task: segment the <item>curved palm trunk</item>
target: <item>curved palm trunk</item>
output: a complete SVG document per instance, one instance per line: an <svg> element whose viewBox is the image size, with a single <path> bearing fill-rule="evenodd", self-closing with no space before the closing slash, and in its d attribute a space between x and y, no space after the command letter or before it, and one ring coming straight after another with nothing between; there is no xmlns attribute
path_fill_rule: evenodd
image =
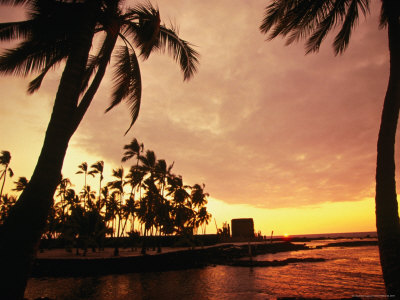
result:
<svg viewBox="0 0 400 300"><path fill-rule="evenodd" d="M76 33L77 38L76 43L68 59L60 81L50 121L47 129L43 146L36 167L29 183L0 229L0 290L2 299L23 299L24 292L29 274L34 261L40 240L45 227L48 214L53 203L53 196L57 186L61 179L61 170L69 141L75 130L71 116L75 114L79 97L81 84L83 77L94 33L95 16L89 12L94 10L95 1L88 1L88 5L80 32Z"/></svg>
<svg viewBox="0 0 400 300"><path fill-rule="evenodd" d="M395 295L400 298L400 229L395 177L395 146L396 130L398 122L400 103L400 35L399 8L393 7L389 10L394 14L388 17L388 28L390 59L390 74L389 81L384 103L377 147L376 191L376 223L379 242L379 248L382 271L388 295Z"/></svg>

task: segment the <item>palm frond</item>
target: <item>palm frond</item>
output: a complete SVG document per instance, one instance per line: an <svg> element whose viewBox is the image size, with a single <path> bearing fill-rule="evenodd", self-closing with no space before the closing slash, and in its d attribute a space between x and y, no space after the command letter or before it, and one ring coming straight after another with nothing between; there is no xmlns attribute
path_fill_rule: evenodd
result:
<svg viewBox="0 0 400 300"><path fill-rule="evenodd" d="M89 82L91 78L95 72L100 63L101 60L99 56L94 55L90 55L90 57L89 57L83 80L82 81L81 93L83 93L85 91L89 84Z"/></svg>
<svg viewBox="0 0 400 300"><path fill-rule="evenodd" d="M169 29L161 25L160 30L160 47L163 51L166 47L169 52L177 62L179 62L182 71L184 75L184 80L187 80L191 78L197 70L199 53L193 49L191 44L184 40L180 39L174 29Z"/></svg>
<svg viewBox="0 0 400 300"><path fill-rule="evenodd" d="M358 12L358 6L359 0L352 0L348 8L347 13L345 18L341 29L337 35L336 36L334 42L334 46L335 54L337 54L341 53L347 48L352 31L358 20L359 15Z"/></svg>
<svg viewBox="0 0 400 300"><path fill-rule="evenodd" d="M273 26L279 23L283 16L285 16L286 12L291 9L291 5L295 2L289 1L273 1L273 3L272 3L265 8L265 13L263 21L261 26L260 27L260 31L263 33L267 33L271 30Z"/></svg>
<svg viewBox="0 0 400 300"><path fill-rule="evenodd" d="M153 7L151 3L147 1L146 3L138 4L133 8L128 10L127 14L125 15L126 23L126 32L132 34L134 39L135 44L141 51L140 55L145 59L147 59L153 50L158 47L158 42L160 27L160 16L158 8Z"/></svg>
<svg viewBox="0 0 400 300"><path fill-rule="evenodd" d="M107 112L117 105L123 100L126 100L129 106L131 117L131 123L125 134L128 132L135 122L138 116L140 108L142 87L140 70L138 61L135 52L130 53L129 48L124 45L117 53L117 60L115 64L114 77L114 84L111 105L105 110Z"/></svg>
<svg viewBox="0 0 400 300"><path fill-rule="evenodd" d="M130 144L124 145L123 149L127 151L124 152L121 162L125 162L135 156L140 154L141 146L135 137L131 142Z"/></svg>
<svg viewBox="0 0 400 300"><path fill-rule="evenodd" d="M27 4L28 2L28 4L34 2L34 0L0 0L0 5L10 5L14 6Z"/></svg>
<svg viewBox="0 0 400 300"><path fill-rule="evenodd" d="M28 93L31 94L32 94L39 89L45 76L50 69L50 65L49 67L44 68L40 74L41 75L39 75L29 83L28 88Z"/></svg>
<svg viewBox="0 0 400 300"><path fill-rule="evenodd" d="M386 1L382 1L382 4L380 13L380 17L379 28L382 29L386 27L387 26L388 18L388 12L387 3Z"/></svg>
<svg viewBox="0 0 400 300"><path fill-rule="evenodd" d="M105 56L105 52L108 46L110 45L107 45L107 39L105 36L102 42L101 41L101 46L97 54L98 55L92 55L89 57L84 77L83 79L81 92L83 93L88 86L90 80L93 75Z"/></svg>
<svg viewBox="0 0 400 300"><path fill-rule="evenodd" d="M33 22L30 20L26 20L28 21L14 22L4 23L0 23L0 41L8 41L16 39L25 38L31 33L32 25Z"/></svg>
<svg viewBox="0 0 400 300"><path fill-rule="evenodd" d="M10 163L11 159L11 153L9 151L3 150L2 152L1 150L0 161L0 165L8 165Z"/></svg>
<svg viewBox="0 0 400 300"><path fill-rule="evenodd" d="M32 72L36 72L44 70L47 66L55 64L65 58L69 48L68 44L63 41L53 44L48 44L32 41L21 42L17 48L5 50L3 54L0 57L0 73L26 76Z"/></svg>
<svg viewBox="0 0 400 300"><path fill-rule="evenodd" d="M80 23L74 19L80 19L84 11L81 3L49 0L13 1L3 1L0 3L13 4L29 4L29 21L0 24L0 40L9 40L22 38L23 40L16 48L5 50L0 58L0 73L19 75L26 75L29 73L38 71L42 73L31 83L29 90L34 91L39 87L42 80L47 71L58 62L67 57L71 44L76 37L76 33L81 30Z"/></svg>
<svg viewBox="0 0 400 300"><path fill-rule="evenodd" d="M306 43L306 53L314 52L318 51L322 42L332 28L338 21L342 21L343 16L345 15L346 9L346 0L338 0L334 2L332 7L328 11L326 15L323 19L316 24L315 25L316 30L312 33L310 37Z"/></svg>
<svg viewBox="0 0 400 300"><path fill-rule="evenodd" d="M66 50L65 53L59 53L59 55L48 62L46 66L42 69L40 74L28 84L28 93L32 94L33 93L39 89L44 78L47 73L50 69L54 67L63 60L67 58L69 53L68 49L64 48L59 49L62 50Z"/></svg>
<svg viewBox="0 0 400 300"><path fill-rule="evenodd" d="M369 11L369 0L317 0L313 1L307 0L290 1L280 0L276 0L266 7L263 21L260 27L260 31L268 35L269 40L273 39L279 36L285 37L289 35L286 44L308 38L306 44L306 53L314 52L319 50L321 44L329 32L338 25L342 24L341 30L337 35L333 44L334 49L336 54L343 52L347 46L352 31L358 19L359 11L365 16Z"/></svg>

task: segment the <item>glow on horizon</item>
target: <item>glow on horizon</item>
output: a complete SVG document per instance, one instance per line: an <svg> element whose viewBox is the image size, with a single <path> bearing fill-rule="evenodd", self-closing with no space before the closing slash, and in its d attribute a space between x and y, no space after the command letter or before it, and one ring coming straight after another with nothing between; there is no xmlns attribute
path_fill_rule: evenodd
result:
<svg viewBox="0 0 400 300"><path fill-rule="evenodd" d="M292 235L336 233L357 232L369 232L376 231L375 220L375 206L373 198L366 198L360 201L354 202L345 202L323 203L318 205L293 208L267 209L244 204L230 204L216 199L210 198L207 208L213 215L213 220L207 227L207 233L215 233L214 217L216 219L218 228L222 228L222 223L226 221L230 224L231 219L238 218L253 218L254 222L255 232L261 231L262 235L269 237L272 231L274 236L283 236L286 232Z"/></svg>

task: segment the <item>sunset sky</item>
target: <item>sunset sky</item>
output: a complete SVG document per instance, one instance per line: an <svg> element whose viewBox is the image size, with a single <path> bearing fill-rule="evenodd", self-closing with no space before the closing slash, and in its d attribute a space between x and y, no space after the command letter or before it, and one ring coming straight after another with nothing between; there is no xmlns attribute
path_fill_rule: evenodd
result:
<svg viewBox="0 0 400 300"><path fill-rule="evenodd" d="M121 165L122 147L136 137L148 149L154 150L158 158L174 164L173 173L182 175L186 184L205 183L206 191L210 194L208 208L219 226L233 218L254 217L256 231L269 235L273 229L276 235L287 233L292 234L367 231L375 231L374 202L376 145L382 105L388 78L388 56L386 30L378 30L380 1L371 1L371 13L367 18L361 17L345 55L335 57L331 45L331 35L323 44L319 53L305 56L303 43L286 46L282 39L267 41L259 30L267 0L203 0L159 0L151 3L158 5L163 23L178 25L180 37L194 44L201 55L199 71L191 81L185 83L178 66L168 54L152 54L148 61L141 62L143 89L141 110L137 122L128 134L123 136L130 123L128 107L123 104L104 115L109 104L112 72L111 68L78 130L73 137L64 163L63 176L71 178L78 191L83 184L82 176L74 175L80 162L87 161L89 165L99 160L104 160L107 174ZM11 166L15 174L13 180L8 179L7 190L11 189L19 176L30 177L40 151L61 72L60 68L47 76L41 89L35 95L28 95L26 91L29 78L0 77L1 116L0 121L0 150L9 150L12 155ZM0 22L18 19L23 15L20 10L1 7ZM214 218L207 232L215 232ZM89 184L97 188L97 179L90 179ZM126 5L134 5L137 1L126 1Z"/></svg>

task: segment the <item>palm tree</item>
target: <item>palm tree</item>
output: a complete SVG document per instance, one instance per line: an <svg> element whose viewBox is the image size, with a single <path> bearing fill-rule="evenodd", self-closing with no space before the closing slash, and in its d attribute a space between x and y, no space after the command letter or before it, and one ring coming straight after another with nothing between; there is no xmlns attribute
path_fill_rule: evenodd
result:
<svg viewBox="0 0 400 300"><path fill-rule="evenodd" d="M124 221L122 228L122 232L125 232L125 229L128 222L129 220L131 223L131 232L135 231L134 230L134 225L135 215L139 205L137 201L135 201L133 197L128 198L125 203L122 207L122 214ZM130 218L131 216L131 220Z"/></svg>
<svg viewBox="0 0 400 300"><path fill-rule="evenodd" d="M143 170L136 166L132 166L130 169L129 173L126 175L125 180L126 178L126 183L124 184L129 184L131 187L131 189L129 197L129 202L132 198L132 201L134 201L134 209L131 213L132 218L131 231L133 231L134 227L135 216L135 212L138 205L136 202L136 192L138 189L139 193L139 200L140 202L141 194L141 189L142 183L146 174Z"/></svg>
<svg viewBox="0 0 400 300"><path fill-rule="evenodd" d="M377 147L376 190L375 202L376 206L376 222L379 244L380 258L387 294L400 296L400 228L395 177L395 140L400 104L400 8L399 1L393 0L382 0L380 26L387 29L389 43L390 67L389 81L384 101ZM264 33L269 33L269 40L279 36L288 37L287 42L290 43L306 37L306 53L318 51L321 44L327 34L337 26L341 25L334 40L333 45L336 54L342 53L349 44L350 36L356 24L360 14L366 15L369 11L369 0L340 0L332 1L328 0L314 1L302 0L298 1L276 0L266 7L265 17L259 29Z"/></svg>
<svg viewBox="0 0 400 300"><path fill-rule="evenodd" d="M135 137L130 144L125 145L123 149L126 150L122 158L122 162L125 162L134 157L137 157L138 161L137 162L138 165L139 160L139 156L142 151L143 151L144 147L143 143L139 144L139 143Z"/></svg>
<svg viewBox="0 0 400 300"><path fill-rule="evenodd" d="M85 205L84 208L84 210L86 206L91 210L95 209L96 206L94 201L96 198L96 192L92 190L91 189L90 185L87 185L80 193L81 197L84 201Z"/></svg>
<svg viewBox="0 0 400 300"><path fill-rule="evenodd" d="M151 178L155 176L156 166L157 161L155 153L151 150L147 150L145 154L146 155L141 155L139 156L139 160L141 163L141 164L140 168L144 171L150 174Z"/></svg>
<svg viewBox="0 0 400 300"><path fill-rule="evenodd" d="M75 173L78 174L84 174L84 186L82 192L85 196L89 194L86 193L87 187L87 180L88 170L88 166L87 162L82 162L78 167L79 170ZM86 197L83 197L84 210L85 208L86 210ZM91 173L90 175L94 177L93 173L92 175Z"/></svg>
<svg viewBox="0 0 400 300"><path fill-rule="evenodd" d="M201 187L199 184L195 184L191 189L191 199L194 206L199 208L204 206L208 202L207 198L209 195L208 193L204 193L205 184L203 183Z"/></svg>
<svg viewBox="0 0 400 300"><path fill-rule="evenodd" d="M146 174L146 172L141 168L136 166L132 166L130 169L129 173L127 174L125 178L126 180L125 184L129 184L131 187L130 197L136 198L135 197L135 191L140 189L141 187L142 182Z"/></svg>
<svg viewBox="0 0 400 300"><path fill-rule="evenodd" d="M116 194L118 195L119 201L118 205L119 209L117 210L118 220L117 233L117 237L123 236L123 232L120 231L121 227L122 217L122 210L124 195L124 187L125 183L124 176L124 171L123 167L119 167L121 168L113 169L112 172L112 176L116 178L117 179L113 181L108 183L107 185L111 190L115 190ZM118 255L118 249L116 246L116 249L115 254Z"/></svg>
<svg viewBox="0 0 400 300"><path fill-rule="evenodd" d="M0 264L2 268L0 281L2 293L7 298L22 298L39 240L44 230L46 219L52 205L52 198L61 178L61 171L69 140L76 130L92 101L103 78L118 38L122 40L123 46L118 48L116 61L115 86L111 103L107 111L126 99L131 109L131 127L138 117L141 99L141 81L137 53L145 60L155 50L168 50L180 65L184 75L184 80L190 79L196 71L198 60L198 54L189 43L179 38L174 29L170 29L160 23L159 11L148 3L128 9L122 9L122 0L43 1L39 0L0 0L0 4L25 5L30 11L28 18L20 22L4 23L0 25L0 40L9 42L18 39L22 40L15 48L4 51L0 58L0 70L1 74L25 75L35 72L41 73L30 83L29 92L36 91L49 70L65 62L44 142L36 167L28 185L5 221L0 232ZM89 55L95 35L104 35L97 54Z"/></svg>
<svg viewBox="0 0 400 300"><path fill-rule="evenodd" d="M139 207L137 213L139 220L144 225L144 229L142 249L141 253L144 254L146 253L146 238L148 231L152 231L152 227L156 225L156 204L160 195L155 183L154 177L150 175L144 182L144 188L145 192L144 197L139 200Z"/></svg>
<svg viewBox="0 0 400 300"><path fill-rule="evenodd" d="M0 165L3 166L4 166L4 168L1 173L0 178L0 180L3 179L2 186L0 192L0 200L3 193L3 191L7 175L7 171L8 173L10 178L13 177L14 174L12 170L9 166L11 159L11 155L9 151L2 151L0 157Z"/></svg>
<svg viewBox="0 0 400 300"><path fill-rule="evenodd" d="M211 214L208 213L205 206L208 202L207 198L209 194L204 192L205 184L203 183L202 185L196 184L195 185L191 187L191 196L190 194L191 201L193 205L198 210L195 212L194 221L194 225L196 232L201 225L204 224L203 233L203 235L205 231L205 227L209 222L211 218Z"/></svg>
<svg viewBox="0 0 400 300"><path fill-rule="evenodd" d="M99 174L99 197L98 201L101 202L101 196L102 186L101 184L103 179L104 179L103 175L104 169L104 161L97 161L96 163L91 165L91 169L88 174L94 176L95 174Z"/></svg>
<svg viewBox="0 0 400 300"><path fill-rule="evenodd" d="M120 212L118 192L116 191L115 191L108 195L107 200L105 218L106 222L110 222L111 224L111 236L114 237L115 227L115 221ZM108 187L104 187L103 190L105 192L109 192Z"/></svg>
<svg viewBox="0 0 400 300"><path fill-rule="evenodd" d="M108 203L109 205L109 199L110 195L109 194L109 190L107 186L106 186L102 188L101 193L103 198L101 202L99 204L99 210L101 211L104 206L105 206L105 210L104 214L105 220L107 223L110 219L110 215L108 212L109 208Z"/></svg>
<svg viewBox="0 0 400 300"><path fill-rule="evenodd" d="M62 215L61 216L63 221L65 221L65 208L67 205L65 202L66 200L68 189L72 184L69 178L62 178L58 186L58 192L56 196L61 198L61 202Z"/></svg>
<svg viewBox="0 0 400 300"><path fill-rule="evenodd" d="M25 177L19 177L18 181L14 181L15 187L14 189L11 190L16 191L23 191L26 187L28 183L28 179Z"/></svg>
<svg viewBox="0 0 400 300"><path fill-rule="evenodd" d="M189 225L191 219L193 215L192 204L190 200L190 194L186 191L191 187L183 184L183 180L181 176L172 176L167 178L169 184L167 188L168 191L167 196L171 196L173 204L173 209L172 213L174 217L175 224L177 228L177 232L182 234L185 230L185 226Z"/></svg>
<svg viewBox="0 0 400 300"><path fill-rule="evenodd" d="M209 223L212 217L213 216L209 213L208 212L206 207L204 206L200 208L200 209L197 213L198 226L204 225L203 226L202 231L202 235L206 233L206 227Z"/></svg>
<svg viewBox="0 0 400 300"><path fill-rule="evenodd" d="M155 175L157 180L158 180L160 187L160 192L163 197L164 197L164 191L166 180L169 177L173 176L172 172L171 172L174 165L174 161L170 166L167 166L167 164L165 160L161 159L162 160L157 160L157 162L155 166Z"/></svg>
<svg viewBox="0 0 400 300"><path fill-rule="evenodd" d="M12 207L13 207L17 199L13 196L6 194L1 197L0 208L0 225L3 223L7 216L11 208Z"/></svg>
<svg viewBox="0 0 400 300"><path fill-rule="evenodd" d="M84 190L87 184L88 165L87 162L82 162L78 167L79 170L74 174L84 174Z"/></svg>

